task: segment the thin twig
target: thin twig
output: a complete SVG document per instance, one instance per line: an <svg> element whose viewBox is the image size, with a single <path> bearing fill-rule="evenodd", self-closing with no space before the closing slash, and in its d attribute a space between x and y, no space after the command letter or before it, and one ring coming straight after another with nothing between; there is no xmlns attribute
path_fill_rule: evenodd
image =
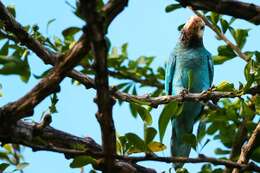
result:
<svg viewBox="0 0 260 173"><path fill-rule="evenodd" d="M236 168L246 170L260 171L260 167L256 166L258 165L250 164L242 164L234 162L227 160L213 158L204 156L205 155L201 155L197 158L176 157L163 157L148 155L150 156L138 156L134 157L128 156L118 156L118 158L125 160L131 161L132 162L151 161L155 161L167 163L203 163L207 162L211 163L215 165L224 165L231 168Z"/></svg>
<svg viewBox="0 0 260 173"><path fill-rule="evenodd" d="M251 59L245 55L241 50L239 47L234 44L220 31L213 25L210 22L206 17L199 12L195 10L194 10L191 8L194 13L198 16L201 17L201 18L209 28L210 28L216 33L218 37L224 41L229 47L235 51L238 56L247 62Z"/></svg>

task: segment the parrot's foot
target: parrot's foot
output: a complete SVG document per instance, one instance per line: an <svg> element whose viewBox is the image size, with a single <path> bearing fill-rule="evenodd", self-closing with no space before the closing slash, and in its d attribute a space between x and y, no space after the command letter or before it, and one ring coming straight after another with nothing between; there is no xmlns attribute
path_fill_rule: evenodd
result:
<svg viewBox="0 0 260 173"><path fill-rule="evenodd" d="M189 92L189 90L185 88L184 87L180 93L180 95L184 96L188 94Z"/></svg>

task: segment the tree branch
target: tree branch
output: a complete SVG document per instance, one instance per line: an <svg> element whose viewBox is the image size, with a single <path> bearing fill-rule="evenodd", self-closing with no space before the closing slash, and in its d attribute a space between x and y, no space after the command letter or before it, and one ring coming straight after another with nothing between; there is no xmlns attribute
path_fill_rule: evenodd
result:
<svg viewBox="0 0 260 173"><path fill-rule="evenodd" d="M209 0L211 1L205 0L176 0L179 1L184 7L189 6L190 6L197 10L203 10L212 11L217 13L229 15L234 17L243 19L258 25L260 24L260 6L258 6L252 3L248 3L235 0Z"/></svg>
<svg viewBox="0 0 260 173"><path fill-rule="evenodd" d="M1 120L6 120L14 121L18 120L27 116L32 116L34 107L42 101L46 97L52 93L59 90L58 84L64 79L66 73L72 69L81 59L85 55L86 55L89 49L88 45L88 39L84 35L76 45L62 58L60 60L51 72L45 77L29 92L26 95L14 102L12 102L2 107L0 117ZM7 121L0 121L5 122Z"/></svg>
<svg viewBox="0 0 260 173"><path fill-rule="evenodd" d="M107 62L108 49L106 40L105 39L105 35L107 31L108 26L104 26L105 20L101 13L97 12L97 2L93 1L89 2L82 0L80 0L79 3L78 9L86 20L88 24L89 29L91 33L91 47L94 54L94 70L96 71L95 78L95 82L96 86L97 94L96 102L98 106L98 111L96 114L97 119L100 125L102 137L102 146L104 154L105 163L105 167L104 172L108 173L112 173L115 162L114 158L112 156L116 154L116 136L114 123L112 114L112 110L114 103L114 101L111 96L109 90L109 88ZM114 17L122 11L126 5L127 5L128 1L122 1L110 0L105 7L109 10L108 12L113 14ZM115 9L116 12L111 11L111 9ZM123 7L120 7L117 11L118 5ZM111 17L110 23L113 19ZM114 5L116 8L113 8Z"/></svg>
<svg viewBox="0 0 260 173"><path fill-rule="evenodd" d="M124 156L118 156L118 158L132 162L137 163L135 162L150 161L155 161L167 163L203 163L207 162L211 163L215 165L224 165L231 168L236 168L241 169L245 171L247 170L248 172L249 170L256 171L260 172L260 167L252 163L253 164L246 164L238 163L227 160L213 158L204 156L205 155L199 155L199 157L197 158L176 157L162 157L150 155L146 156L138 156L134 157L128 156L130 157Z"/></svg>
<svg viewBox="0 0 260 173"><path fill-rule="evenodd" d="M42 45L39 41L36 40L27 33L23 28L21 24L17 22L14 18L8 11L2 2L0 0L0 20L4 22L5 30L10 32L14 34L21 43L25 45L37 55L37 56L41 57L41 58L45 64L47 64L51 62L51 64L55 64L55 60L56 54L55 54L43 46Z"/></svg>
<svg viewBox="0 0 260 173"><path fill-rule="evenodd" d="M26 123L22 121L17 121L17 123L5 127L0 125L0 140L2 143L7 143L20 144L32 148L33 151L49 151L64 154L67 159L77 156L82 155L88 155L96 159L100 159L103 158L102 150L101 146L96 143L93 139L89 137L81 138L59 130L57 130L49 126L44 127L46 128L41 129L41 133L35 133L35 128L40 124L32 124ZM145 173L154 173L155 171L151 169L143 167L134 163L130 163L121 160L117 160L114 171L116 173L122 173L122 171L132 173L136 172ZM101 161L100 164L95 165L95 169L104 170L104 166Z"/></svg>
<svg viewBox="0 0 260 173"><path fill-rule="evenodd" d="M222 40L233 50L234 50L237 55L245 61L247 62L251 59L245 55L240 49L239 47L234 44L229 40L228 39L226 36L213 25L212 25L206 17L199 12L198 12L194 10L192 10L197 16L201 17L201 18L209 28L213 30L221 40Z"/></svg>
<svg viewBox="0 0 260 173"><path fill-rule="evenodd" d="M247 164L249 160L249 158L256 144L257 137L259 137L260 135L260 124L259 122L252 134L248 141L249 142L242 147L240 156L237 162L239 164ZM231 172L233 173L237 173L242 172L238 169L235 169ZM260 173L260 170L258 170L259 171Z"/></svg>

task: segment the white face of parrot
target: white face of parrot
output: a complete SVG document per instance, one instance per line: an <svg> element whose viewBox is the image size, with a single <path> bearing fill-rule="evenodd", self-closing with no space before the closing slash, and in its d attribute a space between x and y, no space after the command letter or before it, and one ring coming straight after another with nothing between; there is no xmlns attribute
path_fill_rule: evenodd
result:
<svg viewBox="0 0 260 173"><path fill-rule="evenodd" d="M182 31L183 32L188 33L186 34L190 37L193 37L202 38L203 36L205 25L204 21L199 17L197 16L192 16L186 23L183 28Z"/></svg>

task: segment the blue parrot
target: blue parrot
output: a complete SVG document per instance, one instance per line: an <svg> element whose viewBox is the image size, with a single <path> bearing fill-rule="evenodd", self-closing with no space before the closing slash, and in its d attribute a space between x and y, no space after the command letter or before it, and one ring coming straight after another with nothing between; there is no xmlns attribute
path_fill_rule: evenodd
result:
<svg viewBox="0 0 260 173"><path fill-rule="evenodd" d="M212 59L211 55L205 48L203 44L203 35L205 24L201 18L197 16L192 16L186 23L181 31L181 34L179 40L176 45L173 52L170 56L167 63L165 79L165 90L168 95L176 95L181 93L184 91L188 91L194 93L198 93L204 90L208 90L211 86L214 72ZM192 147L188 144L184 143L183 138L184 134L191 134L192 132L194 123L198 119L203 107L202 103L186 101L183 103L183 107L180 114L174 119L172 119L172 127L171 148L171 152L172 156L177 156L188 157L190 153ZM184 165L181 163L177 163L173 165L176 169L181 167Z"/></svg>

